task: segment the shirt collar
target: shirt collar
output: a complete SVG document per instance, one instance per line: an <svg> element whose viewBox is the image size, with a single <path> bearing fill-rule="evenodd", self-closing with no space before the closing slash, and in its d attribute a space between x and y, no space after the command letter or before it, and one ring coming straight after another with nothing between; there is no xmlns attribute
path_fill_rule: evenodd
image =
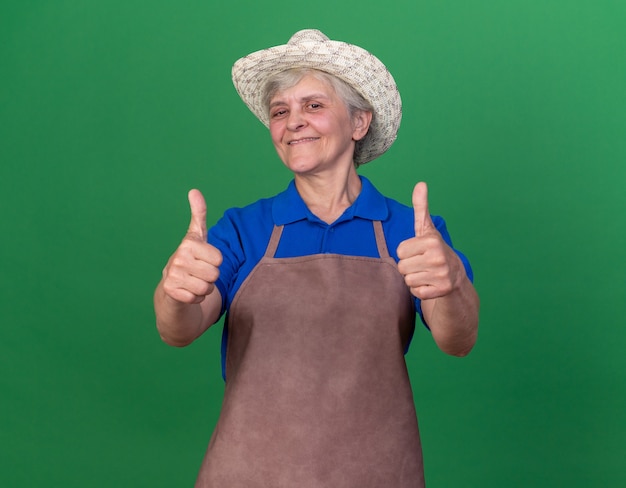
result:
<svg viewBox="0 0 626 488"><path fill-rule="evenodd" d="M357 217L369 220L385 220L388 215L388 209L386 199L372 184L366 177L360 176L362 187L361 191L354 203L353 203L336 222L348 220ZM314 221L319 221L310 211L300 196L295 185L295 180L291 180L286 190L276 196L272 206L272 214L275 225L283 225L306 219Z"/></svg>

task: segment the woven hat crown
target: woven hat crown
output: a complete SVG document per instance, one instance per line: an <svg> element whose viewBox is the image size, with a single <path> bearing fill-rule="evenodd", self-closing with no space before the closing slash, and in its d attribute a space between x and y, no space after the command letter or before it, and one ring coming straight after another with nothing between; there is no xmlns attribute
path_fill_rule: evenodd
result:
<svg viewBox="0 0 626 488"><path fill-rule="evenodd" d="M269 113L263 96L265 84L273 74L293 68L307 68L320 70L335 76L350 85L368 101L373 108L373 119L367 136L355 149L354 161L359 165L372 160L384 153L395 141L402 114L400 97L394 79L382 62L369 52L357 46L343 42L331 40L319 30L307 29L295 33L286 44L255 52L238 60L234 65L232 71L233 82L238 93L249 108L265 126L269 126Z"/></svg>

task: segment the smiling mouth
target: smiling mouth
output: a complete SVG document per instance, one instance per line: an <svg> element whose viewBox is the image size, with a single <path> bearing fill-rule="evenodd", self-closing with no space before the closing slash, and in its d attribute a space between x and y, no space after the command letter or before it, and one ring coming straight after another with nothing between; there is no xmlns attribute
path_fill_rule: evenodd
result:
<svg viewBox="0 0 626 488"><path fill-rule="evenodd" d="M291 141L286 144L288 145L296 145L302 143L310 142L318 140L320 138L315 137L311 137L309 138L305 138L294 140Z"/></svg>

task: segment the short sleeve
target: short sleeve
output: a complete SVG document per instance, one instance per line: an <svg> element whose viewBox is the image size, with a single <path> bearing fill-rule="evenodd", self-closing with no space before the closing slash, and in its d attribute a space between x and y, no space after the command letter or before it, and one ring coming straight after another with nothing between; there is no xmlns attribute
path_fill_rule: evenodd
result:
<svg viewBox="0 0 626 488"><path fill-rule="evenodd" d="M228 210L221 219L212 227L208 230L208 243L216 247L222 253L223 261L219 269L220 271L219 277L215 284L219 291L222 297L222 309L221 314L225 312L232 286L236 279L238 271L245 260L244 252L237 228L230 212Z"/></svg>

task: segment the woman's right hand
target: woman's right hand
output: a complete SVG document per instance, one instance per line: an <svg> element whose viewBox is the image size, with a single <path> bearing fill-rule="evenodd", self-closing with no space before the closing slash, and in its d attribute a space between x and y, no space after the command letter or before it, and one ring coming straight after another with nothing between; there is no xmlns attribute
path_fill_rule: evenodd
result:
<svg viewBox="0 0 626 488"><path fill-rule="evenodd" d="M206 203L201 191L193 189L189 192L188 196L191 212L191 221L187 233L179 246L169 260L163 271L162 288L166 296L180 303L187 304L199 304L215 290L215 283L219 276L219 267L222 262L222 254L217 248L207 243L206 210Z"/></svg>

